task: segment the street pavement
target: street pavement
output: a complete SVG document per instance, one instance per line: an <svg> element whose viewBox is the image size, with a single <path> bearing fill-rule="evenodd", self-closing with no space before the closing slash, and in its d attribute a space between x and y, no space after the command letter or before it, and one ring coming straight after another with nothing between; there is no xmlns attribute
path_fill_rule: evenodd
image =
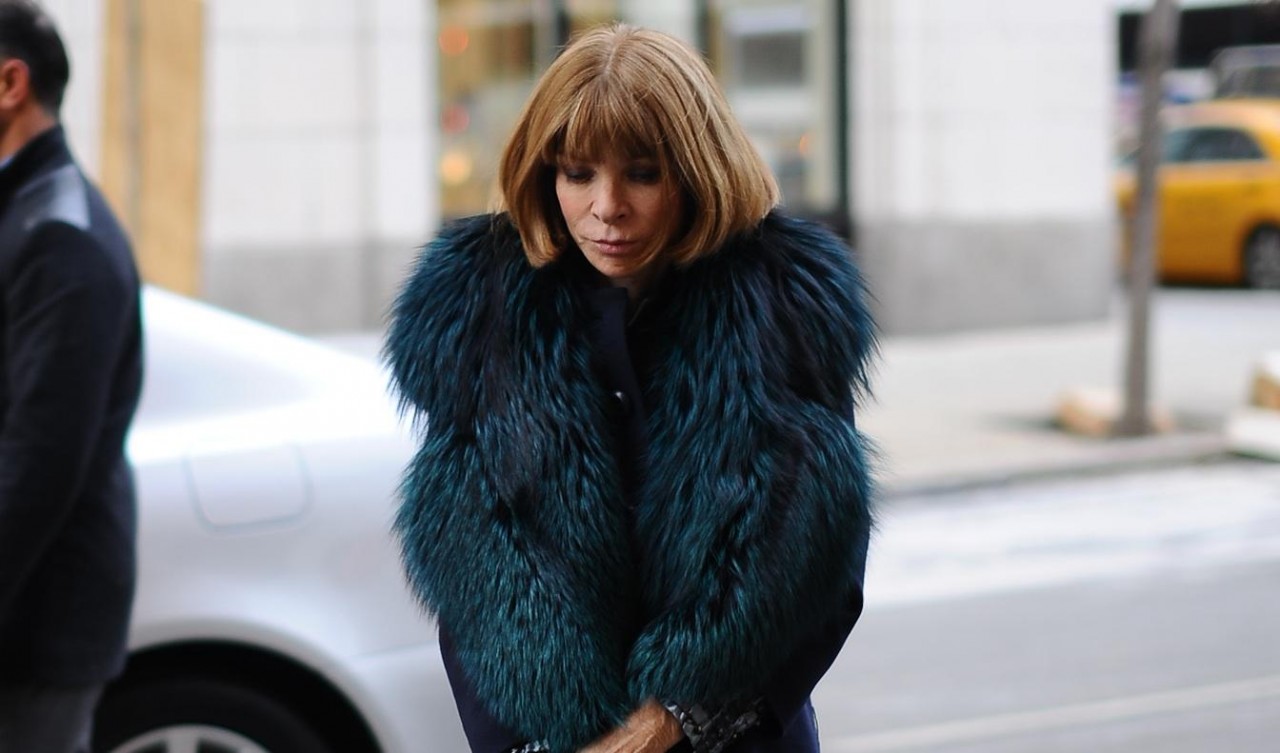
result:
<svg viewBox="0 0 1280 753"><path fill-rule="evenodd" d="M914 751L933 753L1147 753L1267 753L1280 749L1280 529L1280 464L1230 459L1092 476L1031 480L1001 485L899 496L890 501L871 549L866 614L815 695L824 749L830 753Z"/></svg>

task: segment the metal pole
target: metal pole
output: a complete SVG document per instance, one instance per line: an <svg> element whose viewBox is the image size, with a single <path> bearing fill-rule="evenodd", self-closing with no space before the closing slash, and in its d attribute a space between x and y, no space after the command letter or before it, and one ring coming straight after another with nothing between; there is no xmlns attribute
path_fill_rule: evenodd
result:
<svg viewBox="0 0 1280 753"><path fill-rule="evenodd" d="M1142 96L1140 116L1140 139L1137 163L1137 192L1129 274L1130 287L1128 343L1124 382L1124 406L1113 432L1119 436L1140 436L1152 432L1149 404L1150 318L1151 300L1155 279L1155 253L1159 220L1158 169L1162 151L1163 132L1160 121L1160 109L1163 97L1163 75L1171 65L1177 43L1179 8L1176 0L1157 0L1142 21L1139 43L1139 66Z"/></svg>
<svg viewBox="0 0 1280 753"><path fill-rule="evenodd" d="M854 200L851 169L851 88L855 79L852 71L849 39L853 29L853 17L844 0L834 0L835 18L834 25L836 55L835 84L836 119L834 138L837 181L836 216L842 220L851 244L857 247L854 225Z"/></svg>

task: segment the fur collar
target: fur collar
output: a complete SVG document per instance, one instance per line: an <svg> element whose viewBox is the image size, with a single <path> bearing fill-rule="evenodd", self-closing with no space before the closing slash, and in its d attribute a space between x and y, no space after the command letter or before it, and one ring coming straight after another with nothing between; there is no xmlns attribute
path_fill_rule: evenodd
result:
<svg viewBox="0 0 1280 753"><path fill-rule="evenodd" d="M590 314L568 260L533 269L526 262L517 234L505 216L479 216L451 225L425 250L395 304L386 353L404 407L431 423L405 476L396 526L412 588L455 637L460 661L496 719L530 738L547 740L555 751L573 751L621 720L644 698L706 703L756 692L798 641L860 587L856 545L870 525L871 482L866 444L842 410L851 388L862 394L875 335L849 249L817 226L774 214L709 258L667 273L648 305L657 349L648 373L640 375L648 409L649 459L634 518L625 511L604 392L595 374L587 330Z"/></svg>

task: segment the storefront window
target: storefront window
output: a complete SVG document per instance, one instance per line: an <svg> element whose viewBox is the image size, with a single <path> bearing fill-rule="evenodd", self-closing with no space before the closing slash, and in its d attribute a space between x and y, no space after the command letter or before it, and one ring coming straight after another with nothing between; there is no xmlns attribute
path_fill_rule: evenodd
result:
<svg viewBox="0 0 1280 753"><path fill-rule="evenodd" d="M618 19L626 20L617 0L565 0L564 5L569 27L570 36L602 24Z"/></svg>
<svg viewBox="0 0 1280 753"><path fill-rule="evenodd" d="M840 68L835 0L710 0L707 45L714 68L735 111L777 177L786 205L799 212L822 216L845 213L843 150L845 135L840 133L842 104L838 95L846 75Z"/></svg>
<svg viewBox="0 0 1280 753"><path fill-rule="evenodd" d="M838 0L470 0L439 0L441 111L440 175L444 217L456 217L489 209L500 150L536 78L568 38L581 31L617 19L671 32L704 49L738 116L778 178L787 205L803 213L819 215L845 214L842 104L837 94L844 77L838 47Z"/></svg>
<svg viewBox="0 0 1280 753"><path fill-rule="evenodd" d="M495 0L438 0L438 36L440 83L440 135L439 174L442 190L442 214L447 218L473 214L488 209L499 149L533 83L538 60L542 59L539 33L549 21L537 13L540 3Z"/></svg>

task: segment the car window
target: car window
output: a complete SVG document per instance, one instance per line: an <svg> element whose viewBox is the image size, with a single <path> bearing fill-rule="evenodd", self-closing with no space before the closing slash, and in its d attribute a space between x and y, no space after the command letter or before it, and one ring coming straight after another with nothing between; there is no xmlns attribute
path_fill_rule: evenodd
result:
<svg viewBox="0 0 1280 753"><path fill-rule="evenodd" d="M1163 162L1180 163L1259 160L1266 157L1252 135L1240 129L1221 127L1197 127L1172 130L1165 136Z"/></svg>
<svg viewBox="0 0 1280 753"><path fill-rule="evenodd" d="M1280 66L1262 64L1251 60L1246 66L1222 73L1216 89L1215 97L1274 97L1280 94Z"/></svg>

